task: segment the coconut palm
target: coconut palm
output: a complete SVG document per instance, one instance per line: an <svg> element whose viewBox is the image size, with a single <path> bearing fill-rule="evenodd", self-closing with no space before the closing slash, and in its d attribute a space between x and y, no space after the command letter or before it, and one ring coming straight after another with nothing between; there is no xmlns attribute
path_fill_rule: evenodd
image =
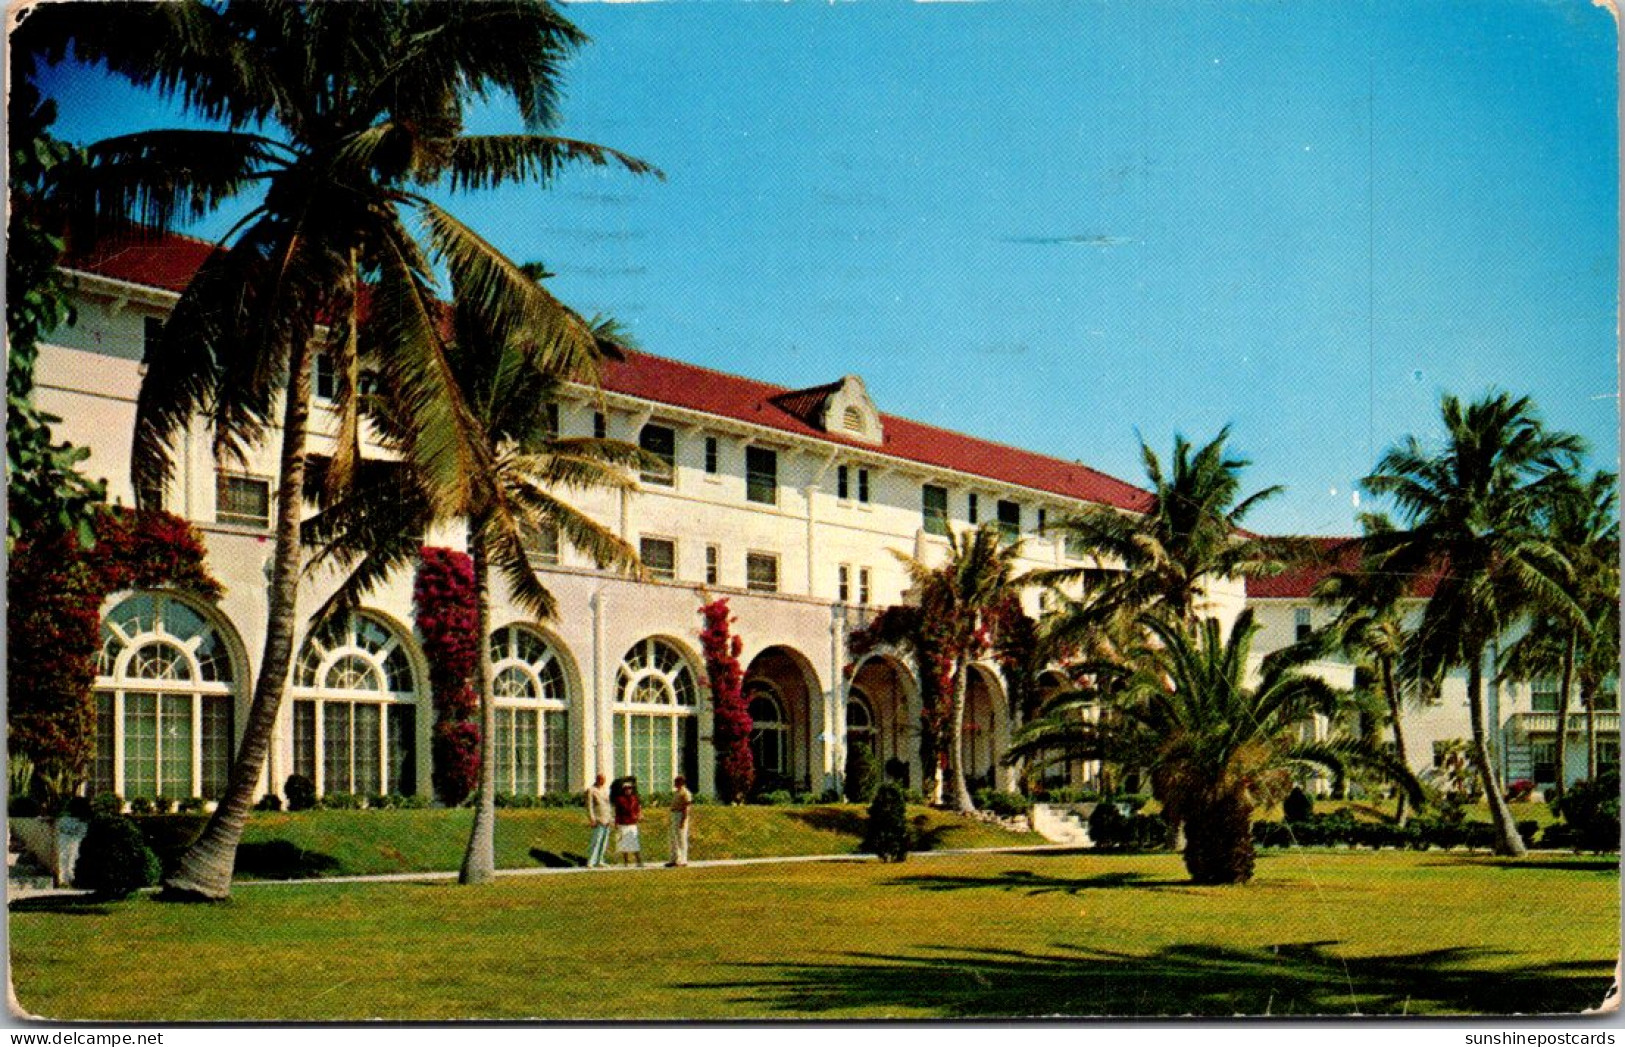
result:
<svg viewBox="0 0 1625 1047"><path fill-rule="evenodd" d="M1392 501L1400 518L1398 527L1383 516L1368 516L1368 533L1360 541L1370 584L1358 599L1369 609L1395 603L1417 578L1435 579L1406 656L1407 674L1434 680L1453 668L1466 669L1472 741L1471 757L1492 812L1498 853L1516 855L1525 851L1501 790L1489 750L1483 698L1484 653L1534 607L1558 608L1570 616L1580 611L1564 587L1572 567L1539 526L1541 514L1566 472L1572 472L1584 446L1578 437L1546 430L1529 400L1499 392L1467 406L1448 394L1441 403L1446 436L1443 447L1429 451L1413 436L1385 452L1373 473L1360 481L1367 492Z"/></svg>
<svg viewBox="0 0 1625 1047"><path fill-rule="evenodd" d="M461 297L497 332L528 331L548 364L570 372L592 369L598 345L586 325L492 246L423 193L438 183L460 191L547 178L568 162L613 163L636 173L652 170L639 160L596 145L542 134L555 120L561 65L585 37L543 0L490 0L481 4L397 3L392 0L235 0L227 4L175 0L163 4L41 5L25 20L18 44L54 60L66 53L172 96L215 127L138 132L92 144L83 176L68 188L84 213L100 219L134 217L155 228L207 214L225 201L247 196L255 203L184 290L148 359L138 405L131 474L140 501L151 501L172 473L171 448L196 415L209 419L218 460L239 458L273 429L280 403L281 448L265 646L243 735L225 793L202 836L164 883L171 894L219 899L228 895L235 848L257 789L288 673L296 624L299 540L313 353L322 348L334 359L339 425L327 481L335 494L354 480L359 456L357 310L364 296L382 338L380 364L396 394L402 424L401 452L427 477L440 514L465 514L477 500L473 479L493 468L469 407L456 392L439 326L434 268L450 273ZM462 134L466 104L494 96L513 98L528 133L481 136Z"/></svg>
<svg viewBox="0 0 1625 1047"><path fill-rule="evenodd" d="M1342 697L1324 681L1301 670L1311 651L1290 647L1263 660L1255 683L1248 685L1248 655L1257 627L1249 610L1239 616L1226 637L1214 618L1193 625L1161 613L1141 615L1140 624L1150 637L1130 653L1127 662L1088 663L1080 668L1115 693L1112 716L1089 722L1076 715L1078 703L1095 697L1086 691L1063 695L1022 731L1005 759L1108 759L1144 767L1166 818L1185 829L1184 863L1194 882L1208 884L1246 882L1253 873L1252 810L1283 799L1296 775L1308 769L1341 774L1355 769L1390 778L1414 794L1420 787L1391 753L1355 738L1304 740L1300 724L1314 714L1335 715Z"/></svg>
<svg viewBox="0 0 1625 1047"><path fill-rule="evenodd" d="M1278 573L1288 547L1279 540L1251 537L1241 530L1243 520L1255 507L1283 490L1276 485L1242 496L1240 474L1250 461L1227 455L1224 445L1231 434L1228 425L1208 444L1195 449L1183 435L1176 435L1169 471L1148 445L1140 444L1152 497L1144 510L1136 515L1102 505L1091 506L1051 527L1071 549L1122 566L1085 601L1065 606L1073 621L1056 620L1048 629L1057 642L1076 642L1114 613L1132 617L1160 607L1181 620L1193 621L1202 608L1205 580ZM1035 573L1034 581L1064 588L1091 577L1089 568L1070 568Z"/></svg>
<svg viewBox="0 0 1625 1047"><path fill-rule="evenodd" d="M454 309L455 344L446 353L456 385L484 442L489 470L468 479L475 493L466 518L466 544L473 562L479 657L475 685L481 708L480 775L475 819L459 877L462 884L489 882L495 875L495 711L490 650L491 576L500 575L516 605L541 620L556 618L557 602L533 567L527 548L539 534L554 534L604 567L636 570L636 552L616 534L570 504L569 496L591 489L635 490L634 472L660 464L634 444L601 439L561 437L550 429L542 405L555 401L562 384L558 375L543 367L533 344L519 332L500 341L472 308ZM348 574L317 618L353 609L367 591L412 563L424 533L441 519L431 477L407 459L378 470L377 479L307 521L304 536L319 549L310 566L333 562L346 568ZM394 391L387 383L367 414L387 447L407 439L393 408ZM602 339L621 341L612 325L596 326Z"/></svg>
<svg viewBox="0 0 1625 1047"><path fill-rule="evenodd" d="M1016 563L1022 549L1020 541L1008 541L996 526L989 524L968 532L948 534L949 556L941 565L897 553L919 595L920 609L939 650L951 663L952 685L948 692L950 737L947 749L949 780L954 807L965 814L976 810L966 782L964 767L964 717L970 664L988 648L990 619L995 609L1016 596L1027 581L1016 574Z"/></svg>

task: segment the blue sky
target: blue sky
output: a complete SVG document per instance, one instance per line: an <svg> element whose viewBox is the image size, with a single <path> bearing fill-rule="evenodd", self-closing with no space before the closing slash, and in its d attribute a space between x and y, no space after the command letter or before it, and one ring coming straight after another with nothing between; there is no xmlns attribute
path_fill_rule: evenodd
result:
<svg viewBox="0 0 1625 1047"><path fill-rule="evenodd" d="M665 169L666 182L598 171L570 172L549 188L466 195L454 206L516 259L546 261L555 291L582 310L619 316L649 351L797 387L860 373L881 409L1085 463L1139 481L1137 433L1163 451L1178 430L1199 441L1232 423L1232 446L1253 459L1248 487L1287 486L1249 522L1267 532L1351 532L1353 483L1402 435L1437 436L1440 393L1474 397L1495 386L1533 395L1550 423L1586 436L1598 468L1617 463L1616 293L1618 274L1616 29L1607 11L1580 0L1241 3L1018 2L570 4L566 11L594 40L570 66L562 132L632 151ZM163 106L97 76L60 69L47 85L61 100L60 134L78 140L176 122ZM510 111L482 111L476 130L514 128Z"/></svg>

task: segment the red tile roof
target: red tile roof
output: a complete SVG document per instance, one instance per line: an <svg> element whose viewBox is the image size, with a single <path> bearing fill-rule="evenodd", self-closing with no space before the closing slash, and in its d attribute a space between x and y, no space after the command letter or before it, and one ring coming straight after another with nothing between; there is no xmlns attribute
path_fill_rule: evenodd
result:
<svg viewBox="0 0 1625 1047"><path fill-rule="evenodd" d="M1358 548L1351 536L1305 536L1299 540L1317 548L1323 562L1294 567L1276 576L1263 578L1247 578L1246 594L1249 599L1309 599L1319 581L1336 571L1353 571L1359 564ZM1413 582L1409 595L1414 598L1427 598L1433 595L1441 572L1436 572Z"/></svg>
<svg viewBox="0 0 1625 1047"><path fill-rule="evenodd" d="M642 352L628 351L625 360L607 363L602 382L606 390L864 450L874 450L897 458L1076 499L1142 512L1150 506L1150 493L1088 467L893 416L883 414L884 442L878 448L810 425L822 395L839 387L839 383L802 390L792 390ZM68 267L179 294L215 246L190 237L134 231L104 241L63 263Z"/></svg>

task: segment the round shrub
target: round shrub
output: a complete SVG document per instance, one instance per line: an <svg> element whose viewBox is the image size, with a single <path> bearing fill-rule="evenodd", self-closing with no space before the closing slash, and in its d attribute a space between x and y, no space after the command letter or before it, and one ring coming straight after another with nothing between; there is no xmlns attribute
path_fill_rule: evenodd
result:
<svg viewBox="0 0 1625 1047"><path fill-rule="evenodd" d="M880 780L880 769L868 745L862 744L852 744L847 747L844 780L844 793L847 800L854 803L866 803L872 798Z"/></svg>
<svg viewBox="0 0 1625 1047"><path fill-rule="evenodd" d="M1609 771L1598 775L1595 780L1577 782L1567 790L1562 800L1554 805L1569 829L1568 838L1576 849L1592 851L1614 851L1620 848L1620 778L1617 771Z"/></svg>
<svg viewBox="0 0 1625 1047"><path fill-rule="evenodd" d="M287 778L284 785L284 793L287 799L287 808L291 811L311 810L316 804L316 791L314 782L302 775L294 774Z"/></svg>
<svg viewBox="0 0 1625 1047"><path fill-rule="evenodd" d="M116 793L103 791L90 798L90 810L92 817L99 815L117 815L122 813L124 808L124 799Z"/></svg>
<svg viewBox="0 0 1625 1047"><path fill-rule="evenodd" d="M1096 805L1089 817L1089 836L1095 846L1101 848L1113 848L1125 845L1128 841L1129 821L1115 803L1110 801L1102 801Z"/></svg>
<svg viewBox="0 0 1625 1047"><path fill-rule="evenodd" d="M1007 792L987 789L976 792L975 799L978 808L1001 818L1012 818L1026 815L1032 807L1032 801L1018 792Z"/></svg>
<svg viewBox="0 0 1625 1047"><path fill-rule="evenodd" d="M259 799L255 806L255 810L266 812L275 812L282 810L282 798L273 793L267 793Z"/></svg>
<svg viewBox="0 0 1625 1047"><path fill-rule="evenodd" d="M325 809L334 810L358 810L363 808L364 804L363 797L353 793L340 791L324 794L320 802L321 806Z"/></svg>
<svg viewBox="0 0 1625 1047"><path fill-rule="evenodd" d="M147 845L135 821L121 815L101 815L92 819L81 847L72 882L77 887L93 891L98 897L123 898L137 890L156 884L160 874L160 860Z"/></svg>
<svg viewBox="0 0 1625 1047"><path fill-rule="evenodd" d="M204 810L205 802L202 797L190 797L179 800L176 807L177 813L199 813Z"/></svg>
<svg viewBox="0 0 1625 1047"><path fill-rule="evenodd" d="M862 849L877 856L883 861L901 862L906 859L909 842L909 833L904 792L895 782L887 781L878 786L869 807Z"/></svg>

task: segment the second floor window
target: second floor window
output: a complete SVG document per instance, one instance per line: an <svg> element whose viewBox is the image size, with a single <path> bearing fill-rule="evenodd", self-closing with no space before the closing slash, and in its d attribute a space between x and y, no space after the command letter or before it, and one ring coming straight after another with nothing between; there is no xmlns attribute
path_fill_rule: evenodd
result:
<svg viewBox="0 0 1625 1047"><path fill-rule="evenodd" d="M946 536L949 532L948 523L948 491L943 487L927 484L922 487L922 506L923 528L929 534Z"/></svg>
<svg viewBox="0 0 1625 1047"><path fill-rule="evenodd" d="M837 497L841 500L846 500L850 498L849 469L845 464L837 467Z"/></svg>
<svg viewBox="0 0 1625 1047"><path fill-rule="evenodd" d="M706 584L711 585L719 584L720 574L720 547L716 545L706 545L705 550L705 576Z"/></svg>
<svg viewBox="0 0 1625 1047"><path fill-rule="evenodd" d="M313 395L317 400L332 401L336 394L336 378L333 359L330 353L321 352L314 354L313 365Z"/></svg>
<svg viewBox="0 0 1625 1047"><path fill-rule="evenodd" d="M705 440L704 449L704 471L709 476L716 476L719 472L719 447L717 438L708 436Z"/></svg>
<svg viewBox="0 0 1625 1047"><path fill-rule="evenodd" d="M225 473L217 475L217 501L216 522L268 529L271 521L271 484L269 479Z"/></svg>
<svg viewBox="0 0 1625 1047"><path fill-rule="evenodd" d="M527 528L521 537L524 550L532 561L547 564L559 564L560 533L557 526L549 526L533 530Z"/></svg>
<svg viewBox="0 0 1625 1047"><path fill-rule="evenodd" d="M978 495L973 492L968 494L967 509L967 522L973 526L979 524L979 502Z"/></svg>
<svg viewBox="0 0 1625 1047"><path fill-rule="evenodd" d="M165 321L161 317L144 317L143 332L143 358L150 361L163 334Z"/></svg>
<svg viewBox="0 0 1625 1047"><path fill-rule="evenodd" d="M594 435L595 439L607 439L607 420L604 412L595 412L593 417Z"/></svg>
<svg viewBox="0 0 1625 1047"><path fill-rule="evenodd" d="M860 503L867 504L870 500L869 473L866 468L858 468L856 472L857 486L857 499Z"/></svg>
<svg viewBox="0 0 1625 1047"><path fill-rule="evenodd" d="M857 601L859 605L867 606L871 600L871 568L861 566L858 570L858 586Z"/></svg>
<svg viewBox="0 0 1625 1047"><path fill-rule="evenodd" d="M643 537L640 542L640 557L646 570L650 577L663 580L674 580L676 576L676 545L673 540L653 537Z"/></svg>
<svg viewBox="0 0 1625 1047"><path fill-rule="evenodd" d="M675 431L668 427L650 424L643 427L639 440L641 449L658 459L662 463L658 466L653 465L643 470L641 477L644 483L663 486L675 486Z"/></svg>
<svg viewBox="0 0 1625 1047"><path fill-rule="evenodd" d="M1295 641L1300 642L1308 640L1312 632L1311 611L1307 608L1296 608L1294 612L1294 631Z"/></svg>
<svg viewBox="0 0 1625 1047"><path fill-rule="evenodd" d="M1021 528L1021 506L1016 502L1005 500L999 500L997 504L997 518L998 528L1004 541L1013 542L1019 537Z"/></svg>
<svg viewBox="0 0 1625 1047"><path fill-rule="evenodd" d="M775 450L753 447L747 447L746 454L747 499L752 502L770 505L777 504L777 456Z"/></svg>
<svg viewBox="0 0 1625 1047"><path fill-rule="evenodd" d="M759 592L777 592L779 587L778 572L778 556L769 553L751 552L747 554L747 589Z"/></svg>
<svg viewBox="0 0 1625 1047"><path fill-rule="evenodd" d="M1063 537L1064 551L1067 558L1077 560L1084 559L1088 553L1086 542L1083 536L1071 531L1066 531Z"/></svg>
<svg viewBox="0 0 1625 1047"><path fill-rule="evenodd" d="M837 603L845 604L850 601L850 579L851 569L847 564L838 565L837 580Z"/></svg>

